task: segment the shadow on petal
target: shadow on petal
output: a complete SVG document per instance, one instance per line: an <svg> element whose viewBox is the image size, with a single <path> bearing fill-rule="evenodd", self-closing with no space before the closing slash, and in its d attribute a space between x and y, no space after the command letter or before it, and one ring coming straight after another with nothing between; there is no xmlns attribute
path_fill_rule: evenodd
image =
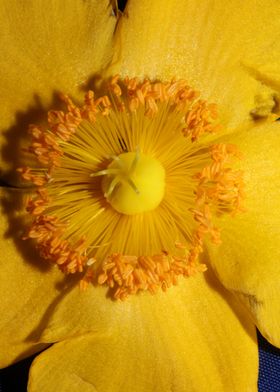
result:
<svg viewBox="0 0 280 392"><path fill-rule="evenodd" d="M211 266L208 261L207 262L208 271L204 274L205 280L210 288L216 291L228 304L232 310L235 314L240 323L249 336L255 341L256 338L255 333L256 332L252 333L252 325L253 321L249 313L243 304L239 302L238 297L229 292L227 292L225 287L223 287L222 283L217 284L218 280L216 276L215 272ZM209 261L209 256L205 249L204 254L205 259ZM251 323L247 321L251 319Z"/></svg>
<svg viewBox="0 0 280 392"><path fill-rule="evenodd" d="M23 112L20 111L15 114L16 119L15 124L7 130L2 131L4 140L1 150L1 155L3 162L3 169L2 180L9 185L24 186L26 187L26 183L24 184L16 170L22 166L38 166L38 164L30 153L25 151L29 144L31 139L28 133L29 124L34 124L43 125L47 123L47 112L52 108L62 109L62 103L59 97L59 92L53 92L52 102L48 108L44 107L38 94L34 94L33 99L34 103L30 104L29 109Z"/></svg>

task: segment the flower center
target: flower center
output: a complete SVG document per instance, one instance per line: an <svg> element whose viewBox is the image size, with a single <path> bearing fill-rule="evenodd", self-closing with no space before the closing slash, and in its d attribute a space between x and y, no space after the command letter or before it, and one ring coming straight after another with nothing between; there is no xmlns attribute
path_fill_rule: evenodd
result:
<svg viewBox="0 0 280 392"><path fill-rule="evenodd" d="M34 240L42 257L55 264L66 274L84 273L80 287L85 288L89 282L107 286L115 298L123 299L142 290L154 293L160 288L165 291L169 287L177 284L179 277L187 277L206 270L202 255L205 236L218 245L220 241L220 230L214 223L214 217L226 214L234 214L243 208L244 188L242 172L232 167L239 154L234 145L219 142L215 134L221 129L218 118L216 105L198 98L199 94L183 80L174 80L163 82L125 78L121 81L117 75L109 81L106 96L96 97L94 91L89 91L82 106L76 106L69 97L63 97L68 110L48 112L48 127L30 126L32 141L27 151L36 158L33 167L23 167L18 169L24 179L34 184L34 193L27 199L26 210L31 216L31 222L23 238Z"/></svg>
<svg viewBox="0 0 280 392"><path fill-rule="evenodd" d="M159 205L163 198L165 186L165 170L158 160L150 156L137 152L127 152L114 157L112 162L108 166L106 170L100 172L104 177L102 183L102 190L107 200L115 210L123 214L132 215L153 210Z"/></svg>

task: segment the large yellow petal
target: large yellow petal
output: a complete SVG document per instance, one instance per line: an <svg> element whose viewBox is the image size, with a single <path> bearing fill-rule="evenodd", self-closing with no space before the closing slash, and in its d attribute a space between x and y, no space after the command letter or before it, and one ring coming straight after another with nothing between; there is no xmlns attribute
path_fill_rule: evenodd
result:
<svg viewBox="0 0 280 392"><path fill-rule="evenodd" d="M0 218L0 244L1 250L0 267L1 271L0 278L0 349L0 368L5 367L36 352L58 340L86 333L90 331L97 331L109 330L108 321L111 317L114 302L106 297L106 290L102 288L97 289L92 286L84 293L79 290L79 277L64 276L56 267L52 267L39 257L33 245L21 239L24 232L26 215L23 209L23 199L27 196L22 190L0 188L1 213Z"/></svg>
<svg viewBox="0 0 280 392"><path fill-rule="evenodd" d="M5 191L1 188L1 204L2 206L0 218L0 242L1 250L0 267L1 271L0 278L0 311L1 315L0 320L0 367L6 366L44 348L47 345L37 340L45 326L44 317L51 309L55 302L59 300L59 291L57 285L62 279L61 274L55 269L51 269L39 259L33 248L19 238L22 234L22 208L19 204L20 196L16 190L12 191ZM9 209L9 219L6 217Z"/></svg>
<svg viewBox="0 0 280 392"><path fill-rule="evenodd" d="M261 52L254 56L249 56L244 62L244 64L254 77L277 91L280 92L280 60L279 56L280 50L280 38L279 40L280 33L275 38L271 45Z"/></svg>
<svg viewBox="0 0 280 392"><path fill-rule="evenodd" d="M243 385L251 391L256 390L257 368L257 350L254 326L238 306L233 297L222 288L209 271L206 276L199 276L181 281L178 287L174 287L166 293L161 292L154 296L148 294L133 296L124 302L116 302L107 297L105 288L92 286L85 292L80 292L77 286L77 279L63 278L61 273L55 268L48 269L42 260L38 259L34 250L18 240L22 225L22 205L15 190L7 191L2 190L2 201L4 212L1 216L2 248L0 290L2 299L1 304L0 334L1 350L0 365L5 366L43 348L50 343L72 338L74 347L70 341L62 343L65 354L64 371L60 370L60 374L65 376L65 372L72 372L71 366L77 366L77 360L86 372L91 374L90 380L96 377L100 385L104 384L103 376L119 361L130 364L128 368L120 369L120 380L128 374L127 390L132 390L134 369L139 369L139 389L148 387L157 377L161 390L166 390L174 384L177 390L203 390L211 378L214 392L226 390L229 384L236 391L242 390ZM68 376L72 390L82 387L80 377ZM36 378L33 385L36 391L36 382L40 383L38 390L53 390L52 386L45 381L45 386L41 387L42 378ZM60 391L66 390L66 378L58 378L56 382ZM68 349L77 351L77 355L72 364L68 363ZM89 361L100 357L99 365L92 368L87 366ZM143 357L141 367L137 361L136 354ZM52 383L54 377L48 374L48 378ZM127 355L131 356L130 363L125 359ZM161 365L160 358L168 358ZM49 352L55 354L56 346ZM124 340L126 349L122 352ZM108 361L108 368L103 367ZM150 347L154 350L151 356ZM149 357L151 362L146 366ZM89 342L86 336L91 336ZM168 376L163 378L165 372Z"/></svg>
<svg viewBox="0 0 280 392"><path fill-rule="evenodd" d="M51 343L72 336L84 334L90 331L108 331L111 327L110 320L115 303L106 297L106 290L102 288L95 288L91 286L85 293L79 290L79 277L64 276L56 267L52 267L39 257L33 245L28 242L24 242L21 238L24 232L26 214L23 210L23 200L26 195L21 190L0 188L1 211L0 218L0 243L1 251L0 266L1 270L0 279L0 349L0 367L5 367L38 351L47 346ZM123 310L117 307L117 311Z"/></svg>
<svg viewBox="0 0 280 392"><path fill-rule="evenodd" d="M11 168L19 153L18 145L29 123L40 121L45 111L57 101L57 92L63 92L79 98L83 92L81 87L86 85L90 79L101 73L103 69L110 60L112 55L112 42L116 19L112 14L109 0L95 0L91 1L75 0L66 3L54 0L32 0L27 2L18 0L6 0L1 2L0 13L0 23L1 27L0 42L1 51L0 64L1 75L0 92L0 105L1 109L0 126L0 144L3 148L1 160L2 179Z"/></svg>
<svg viewBox="0 0 280 392"><path fill-rule="evenodd" d="M257 391L257 372L258 366L255 330L242 309L237 307L232 297L222 289L209 271L205 276L201 275L180 282L179 286L171 289L166 293L159 293L153 297L147 294L131 298L122 303L115 302L111 305L114 309L108 322L113 327L105 331L91 333L58 343L37 357L31 369L29 388L30 392L59 390L60 392L89 391L109 392L118 391L128 392L165 391L190 392L195 391L224 392ZM94 304L88 311L97 314ZM97 327L100 320L96 319Z"/></svg>
<svg viewBox="0 0 280 392"><path fill-rule="evenodd" d="M49 265L39 257L33 245L21 239L25 228L26 213L23 209L23 199L27 196L22 190L0 188L1 211L0 216L0 246L1 250L0 267L1 271L0 278L0 349L0 367L5 367L38 351L55 341L77 335L81 335L90 331L109 331L108 321L114 308L114 302L106 297L106 290L102 288L96 288L92 286L85 292L80 292L78 284L80 277L72 277L63 275L58 269Z"/></svg>
<svg viewBox="0 0 280 392"><path fill-rule="evenodd" d="M244 168L246 189L246 204L247 211L232 218L226 218L219 219L217 224L222 228L222 244L218 247L209 247L210 260L223 284L238 296L251 312L254 321L264 336L272 343L280 347L280 301L279 297L280 287L280 229L280 173L279 169L280 163L280 124L276 122L271 124L265 123L234 135L230 138L231 142L237 144L245 156L240 165Z"/></svg>
<svg viewBox="0 0 280 392"><path fill-rule="evenodd" d="M212 100L220 104L223 119L228 124L233 126L250 117L250 112L255 106L255 97L260 95L264 89L268 94L264 85L267 80L256 80L255 76L243 63L248 55L252 59L254 54L259 53L279 37L279 20L280 4L278 0L269 0L264 4L262 0L233 0L229 1L219 0L198 1L188 0L157 0L153 1L145 0L129 0L126 9L126 13L117 29L116 53L113 71L119 71L123 75L168 79L175 77L188 79L190 84L201 91L203 97ZM279 59L279 49L277 53Z"/></svg>

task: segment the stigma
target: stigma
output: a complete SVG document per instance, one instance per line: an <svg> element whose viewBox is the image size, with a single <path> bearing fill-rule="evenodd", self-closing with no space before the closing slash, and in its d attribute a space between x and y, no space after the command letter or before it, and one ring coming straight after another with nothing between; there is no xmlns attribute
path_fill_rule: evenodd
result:
<svg viewBox="0 0 280 392"><path fill-rule="evenodd" d="M113 158L107 169L92 173L90 177L103 176L102 187L103 192L106 199L114 209L120 213L130 215L137 214L153 210L159 205L164 196L165 180L165 172L163 167L159 161L153 157L144 155L138 151L135 153L131 152L123 153Z"/></svg>

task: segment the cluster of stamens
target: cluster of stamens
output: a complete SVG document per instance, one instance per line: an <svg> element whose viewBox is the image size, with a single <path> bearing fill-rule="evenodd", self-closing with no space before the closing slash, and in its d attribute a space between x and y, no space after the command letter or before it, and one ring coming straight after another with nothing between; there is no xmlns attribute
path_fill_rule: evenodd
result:
<svg viewBox="0 0 280 392"><path fill-rule="evenodd" d="M109 118L112 113L130 116L141 112L146 119L154 119L164 105L171 112L176 112L181 120L181 135L190 140L190 143L198 143L204 135L216 133L221 127L217 120L217 106L198 99L199 94L183 80L164 82L141 81L136 78L120 80L117 75L110 82L108 88L109 94L96 98L92 90L86 94L84 105L78 108L68 97L62 97L67 106L67 112L51 110L48 114L48 130L35 125L30 126L32 141L28 151L35 156L41 167L34 169L27 167L18 169L24 180L31 182L37 187L35 195L28 200L26 210L34 218L23 239L34 239L42 257L57 265L65 273L83 272L84 276L80 284L83 289L92 281L101 285L107 285L112 291L114 297L122 299L141 290L148 290L154 294L159 287L165 290L172 285L177 284L179 276L190 276L207 268L199 262L199 257L203 250L203 242L205 235L209 235L214 243L220 243L219 229L213 225L213 215L228 213L233 214L243 209L244 189L241 171L230 168L233 158L240 157L236 147L228 144L214 144L208 148L209 162L194 174L193 180L196 185L193 197L193 204L189 209L193 218L193 233L188 244L178 243L174 237L175 255L164 249L159 249L158 253L150 255L138 255L122 254L117 252L109 254L101 260L95 257L86 236L74 239L68 232L68 222L51 212L52 200L56 195L50 195L48 190L49 184L56 184L56 169L61 167L67 144L71 144L73 135L79 132L79 127L83 124L97 124L99 118ZM112 173L111 169L102 168L91 173L91 177L105 176ZM117 184L112 183L105 197L113 193ZM137 185L130 183L133 188L137 193Z"/></svg>

